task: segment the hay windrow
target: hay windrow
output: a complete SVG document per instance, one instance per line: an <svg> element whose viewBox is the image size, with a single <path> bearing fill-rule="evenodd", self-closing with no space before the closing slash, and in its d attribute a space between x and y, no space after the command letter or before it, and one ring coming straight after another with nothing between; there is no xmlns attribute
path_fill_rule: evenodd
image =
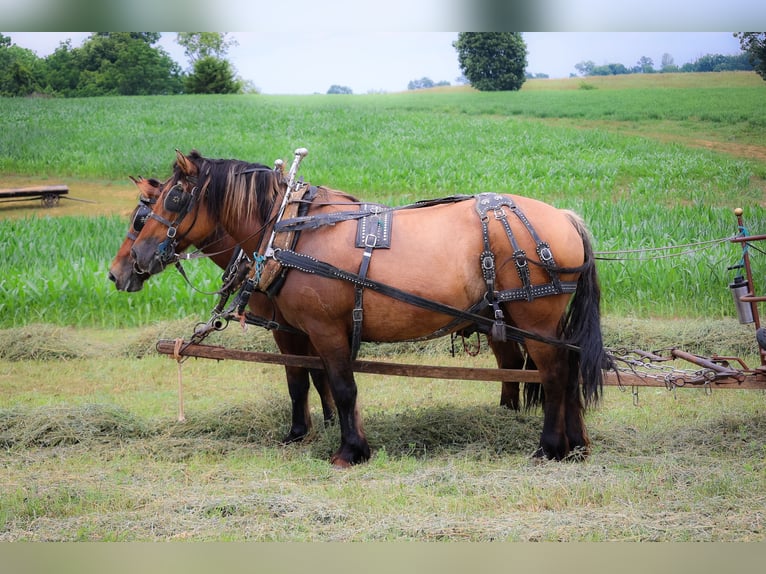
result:
<svg viewBox="0 0 766 574"><path fill-rule="evenodd" d="M128 412L118 407L92 404L94 405L44 407L29 409L19 407L0 411L0 446L7 448L54 447L108 440L120 440L145 436L148 432L145 424Z"/></svg>
<svg viewBox="0 0 766 574"><path fill-rule="evenodd" d="M76 329L69 327L61 327L45 324L34 324L15 329L0 330L0 359L12 361L33 360L68 360L94 357L104 350L103 346L78 337Z"/></svg>

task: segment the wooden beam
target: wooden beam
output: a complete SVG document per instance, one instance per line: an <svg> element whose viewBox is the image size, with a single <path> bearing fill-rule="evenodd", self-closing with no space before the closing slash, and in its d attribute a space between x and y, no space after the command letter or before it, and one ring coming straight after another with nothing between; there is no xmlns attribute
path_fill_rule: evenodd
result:
<svg viewBox="0 0 766 574"><path fill-rule="evenodd" d="M529 383L540 383L539 372L535 370L434 366L415 364L392 363L379 361L358 360L353 363L353 371L361 373L454 380L493 381L513 381ZM211 345L187 344L180 354L185 356L219 360L235 360L316 369L323 369L322 361L317 357L239 350ZM620 373L619 378L615 372L607 372L605 378L605 385L618 386L666 387L665 381L629 373ZM720 379L711 383L711 388L754 389L766 389L766 374L747 374L741 382L729 377ZM156 346L157 352L174 357L175 340L159 340ZM703 385L687 383L682 388L699 388Z"/></svg>

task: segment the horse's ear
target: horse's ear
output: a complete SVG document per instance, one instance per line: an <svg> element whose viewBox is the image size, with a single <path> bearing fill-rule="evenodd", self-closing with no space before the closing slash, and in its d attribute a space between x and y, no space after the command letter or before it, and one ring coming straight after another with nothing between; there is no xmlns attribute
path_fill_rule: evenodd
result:
<svg viewBox="0 0 766 574"><path fill-rule="evenodd" d="M187 176L196 176L198 172L196 165L186 156L176 148L177 160L177 164L182 172Z"/></svg>

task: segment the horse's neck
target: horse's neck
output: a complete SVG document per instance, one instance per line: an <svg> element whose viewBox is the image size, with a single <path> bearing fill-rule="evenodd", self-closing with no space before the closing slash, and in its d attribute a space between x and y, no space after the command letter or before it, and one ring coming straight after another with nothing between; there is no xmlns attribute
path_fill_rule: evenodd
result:
<svg viewBox="0 0 766 574"><path fill-rule="evenodd" d="M196 246L212 260L212 261L222 269L226 269L235 249L237 245L236 241L219 226L210 235Z"/></svg>

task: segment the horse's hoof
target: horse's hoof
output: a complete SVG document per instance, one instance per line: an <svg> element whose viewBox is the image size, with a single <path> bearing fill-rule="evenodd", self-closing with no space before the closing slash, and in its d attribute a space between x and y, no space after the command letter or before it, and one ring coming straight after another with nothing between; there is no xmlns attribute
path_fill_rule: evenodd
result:
<svg viewBox="0 0 766 574"><path fill-rule="evenodd" d="M291 430L281 441L285 445L293 443L300 442L307 436L308 432L296 432Z"/></svg>
<svg viewBox="0 0 766 574"><path fill-rule="evenodd" d="M330 461L333 467L339 470L343 470L351 467L352 465L350 462L345 460L338 455L334 455Z"/></svg>

